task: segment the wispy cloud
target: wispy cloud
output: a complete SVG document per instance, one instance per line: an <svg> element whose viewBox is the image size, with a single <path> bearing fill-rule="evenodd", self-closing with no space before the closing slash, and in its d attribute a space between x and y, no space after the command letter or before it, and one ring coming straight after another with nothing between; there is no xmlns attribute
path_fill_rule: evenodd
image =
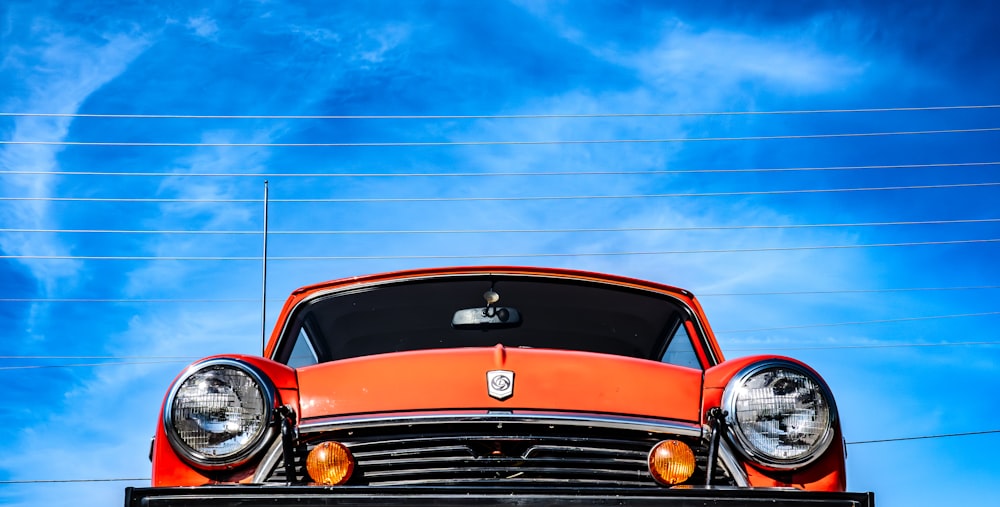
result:
<svg viewBox="0 0 1000 507"><path fill-rule="evenodd" d="M729 28L697 25L676 17L653 21L641 28L645 45L625 45L590 34L565 16L561 9L552 9L549 5L526 2L524 7L549 23L565 39L584 48L597 57L634 70L651 90L672 94L681 99L696 97L717 102L740 92L799 93L816 93L842 89L862 80L869 65L838 45L820 46L816 34L850 24L850 17L815 16L810 22L793 29L748 31Z"/></svg>
<svg viewBox="0 0 1000 507"><path fill-rule="evenodd" d="M709 89L720 90L745 85L769 88L771 92L816 93L838 88L862 76L865 66L846 55L842 55L817 47L810 37L798 36L757 36L720 30L697 31L678 22L663 29L663 38L655 48L624 56L623 61L636 68L650 81L662 89L686 88L698 83L710 82L715 85Z"/></svg>
<svg viewBox="0 0 1000 507"><path fill-rule="evenodd" d="M133 35L109 34L97 43L62 33L59 26L50 21L37 19L31 23L37 43L11 46L5 59L4 71L16 74L25 84L26 95L8 97L4 105L5 110L26 111L76 112L89 95L122 73L127 67L150 43L147 39ZM44 171L59 170L61 149L52 147L8 145L0 149L0 166L11 169ZM71 128L71 120L64 118L39 118L28 117L15 119L11 139L60 141L66 138ZM42 201L6 206L0 221L26 228L55 228L63 217L52 213L50 204ZM57 239L40 239L34 236L4 234L0 238L0 248L11 255L57 255L70 253L69 246ZM46 262L27 265L48 294L56 288L56 283L70 281L79 266L77 262ZM29 177L8 178L7 195L38 197L51 197L56 178L34 175Z"/></svg>
<svg viewBox="0 0 1000 507"><path fill-rule="evenodd" d="M207 15L201 15L199 16L189 18L186 25L193 33L199 37L207 39L214 40L216 35L220 31L217 22L211 17Z"/></svg>
<svg viewBox="0 0 1000 507"><path fill-rule="evenodd" d="M384 61L386 54L404 45L410 37L412 31L410 25L398 23L387 23L375 26L343 26L340 32L318 24L291 25L290 31L300 37L306 43L335 51L336 56L348 62L363 62L367 64L378 64Z"/></svg>

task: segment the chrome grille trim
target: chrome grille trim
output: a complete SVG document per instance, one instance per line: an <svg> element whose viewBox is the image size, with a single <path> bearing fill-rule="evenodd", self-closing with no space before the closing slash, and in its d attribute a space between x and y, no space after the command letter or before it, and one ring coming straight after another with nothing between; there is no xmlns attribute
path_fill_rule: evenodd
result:
<svg viewBox="0 0 1000 507"><path fill-rule="evenodd" d="M296 470L299 477L304 473L305 454L312 445L333 437L347 446L358 461L355 478L372 486L447 484L470 484L518 486L564 483L568 480L594 486L657 487L648 474L646 461L650 447L659 439L680 438L689 442L695 450L702 477L706 464L707 428L680 422L588 414L544 413L482 413L412 413L375 416L327 418L308 421L299 427L302 445L296 450ZM280 442L276 443L265 455L253 479L256 483L283 485L286 481ZM747 485L746 477L729 447L722 442L716 474L718 484ZM497 445L502 454L493 456L488 445Z"/></svg>
<svg viewBox="0 0 1000 507"><path fill-rule="evenodd" d="M749 487L750 485L746 471L736 458L735 455L725 438L720 438L718 452L719 458L730 476L739 487Z"/></svg>
<svg viewBox="0 0 1000 507"><path fill-rule="evenodd" d="M366 427L433 424L446 423L450 424L495 422L500 423L508 422L515 423L551 424L646 431L659 433L663 432L692 437L701 437L703 432L701 426L696 424L635 417L594 414L577 414L550 412L519 411L515 413L493 412L484 411L479 413L460 413L420 412L390 415L334 417L303 421L299 427L300 433L305 433Z"/></svg>
<svg viewBox="0 0 1000 507"><path fill-rule="evenodd" d="M267 479L272 473L278 465L282 457L282 444L281 439L276 439L265 455L262 461L256 470L253 479L253 483L265 483Z"/></svg>

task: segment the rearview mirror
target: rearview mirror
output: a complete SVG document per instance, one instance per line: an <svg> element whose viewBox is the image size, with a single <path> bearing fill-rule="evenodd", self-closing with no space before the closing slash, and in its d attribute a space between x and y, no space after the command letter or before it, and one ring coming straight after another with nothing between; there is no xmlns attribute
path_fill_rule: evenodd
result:
<svg viewBox="0 0 1000 507"><path fill-rule="evenodd" d="M453 317L452 325L455 328L511 327L518 326L521 322L521 317L517 309L509 307L483 307L481 308L474 308L464 309L456 311Z"/></svg>

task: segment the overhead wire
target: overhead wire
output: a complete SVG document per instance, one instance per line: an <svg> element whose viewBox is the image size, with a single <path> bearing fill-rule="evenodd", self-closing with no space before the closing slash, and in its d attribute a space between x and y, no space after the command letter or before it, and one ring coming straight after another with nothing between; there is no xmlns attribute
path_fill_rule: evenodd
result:
<svg viewBox="0 0 1000 507"><path fill-rule="evenodd" d="M312 147L340 148L344 147L365 148L469 146L520 146L543 145L591 145L614 144L650 144L737 141L753 141L851 138L924 135L981 133L1000 132L1000 127L989 127L985 128L947 129L912 131L900 131L812 134L797 134L762 136L632 139L543 140L518 140L498 141L494 140L383 142L297 142L293 143L255 142L238 143L232 142L129 142L107 141L80 141L0 140L0 145L57 146L144 147L266 147L270 148L287 147L301 148Z"/></svg>
<svg viewBox="0 0 1000 507"><path fill-rule="evenodd" d="M1000 218L975 219L873 222L841 223L728 225L676 227L623 227L524 229L434 229L412 230L401 229L379 230L269 230L268 235L406 235L410 234L429 235L479 234L574 233L637 232L681 232L727 230L783 229L874 227L928 225L944 225L994 223L1000 222ZM80 229L0 228L0 233L51 233L110 234L217 235L261 235L263 231L257 230L148 230Z"/></svg>
<svg viewBox="0 0 1000 507"><path fill-rule="evenodd" d="M930 320L941 319L976 317L991 316L1000 315L1000 311L994 311L992 312L986 312L928 316L913 317L862 321L810 324L787 326L762 328L715 331L715 335L776 331L811 328L862 325Z"/></svg>
<svg viewBox="0 0 1000 507"><path fill-rule="evenodd" d="M343 260L414 260L545 258L639 256L763 252L825 250L955 245L967 244L990 244L1000 242L1000 238L913 242L802 246L746 248L650 251L590 252L508 253L455 254L401 255L363 255L269 256L268 261L320 261ZM129 261L261 261L261 256L113 256L91 255L41 255L8 254L0 255L0 259L41 260L106 260Z"/></svg>
<svg viewBox="0 0 1000 507"><path fill-rule="evenodd" d="M996 434L1000 433L1000 429L988 430L967 432L943 434L890 438L846 442L847 445L855 445L897 442L918 440L935 439L958 437L981 435L992 434Z"/></svg>
<svg viewBox="0 0 1000 507"><path fill-rule="evenodd" d="M1000 161L981 162L934 163L914 164L826 166L770 168L714 169L669 169L629 170L577 171L533 171L511 172L447 172L425 173L378 172L324 173L296 173L278 172L256 173L166 172L136 171L121 172L107 171L54 171L32 170L0 170L0 175L104 176L149 177L182 177L285 178L429 178L462 177L591 176L626 175L701 174L734 173L808 172L827 171L842 171L888 169L953 168L1000 166Z"/></svg>
<svg viewBox="0 0 1000 507"><path fill-rule="evenodd" d="M160 356L138 355L0 355L0 360L9 360L13 359L20 360L60 360L64 359L83 360L113 360L134 359L151 360L149 359L165 360L198 359L200 356Z"/></svg>
<svg viewBox="0 0 1000 507"><path fill-rule="evenodd" d="M117 366L130 365L173 364L191 362L184 360L163 360L161 361L116 362L77 364L65 364L43 365L27 365L5 366L0 366L0 371L19 370L46 369L80 367L97 367L113 365Z"/></svg>
<svg viewBox="0 0 1000 507"><path fill-rule="evenodd" d="M195 299L173 298L138 298L134 299L128 298L0 298L0 303L116 303L229 303L261 303L260 298L253 299L249 298L229 299ZM270 299L269 297L268 301L283 301L283 299Z"/></svg>
<svg viewBox="0 0 1000 507"><path fill-rule="evenodd" d="M656 113L555 113L471 115L197 115L175 114L138 114L27 112L8 111L0 113L0 117L41 117L131 119L267 119L290 120L296 119L315 120L389 120L412 119L422 120L441 119L536 119L563 118L614 118L724 116L791 115L857 113L912 112L976 110L998 109L1000 105L994 104L903 107L821 109L759 111L676 112Z"/></svg>
<svg viewBox="0 0 1000 507"><path fill-rule="evenodd" d="M892 288L870 289L846 289L824 290L783 291L749 292L711 293L696 293L698 298L707 297L754 296L776 296L799 295L827 295L842 294L875 293L907 292L914 291L955 291L1000 289L1000 285L981 285L979 286L935 287Z"/></svg>
<svg viewBox="0 0 1000 507"><path fill-rule="evenodd" d="M93 483L104 482L146 482L151 481L151 478L99 478L77 479L40 479L18 480L0 480L0 485L13 485L44 484Z"/></svg>
<svg viewBox="0 0 1000 507"><path fill-rule="evenodd" d="M260 298L202 299L168 298L55 298L0 298L0 303L37 303L41 302L56 303L252 303L260 303ZM284 300L272 299L269 298L268 301L282 301Z"/></svg>
<svg viewBox="0 0 1000 507"><path fill-rule="evenodd" d="M836 350L869 349L902 348L951 347L984 346L989 346L1000 345L1000 341L971 341L965 342L920 343L874 344L815 346L790 346L781 345L774 347L756 347L752 348L740 347L725 347L724 352L756 352L779 351ZM859 322L853 324L863 324L865 323ZM881 321L874 323L883 323Z"/></svg>
<svg viewBox="0 0 1000 507"><path fill-rule="evenodd" d="M980 286L929 287L895 288L865 289L810 290L796 291L771 291L757 292L701 293L694 291L699 299L714 297L738 297L808 295L878 294L883 293L924 291L956 291L989 290L1000 289L1000 285L982 285ZM0 303L260 303L260 298L11 298L0 298ZM285 298L269 298L268 302L282 302Z"/></svg>
<svg viewBox="0 0 1000 507"><path fill-rule="evenodd" d="M1000 186L1000 182L977 182L952 184L837 188L715 192L602 195L509 196L417 197L363 198L279 198L269 199L269 203L405 203L428 202L487 202L573 200L598 200L715 197L779 195L862 192L990 187ZM100 197L64 197L2 196L0 201L88 202L143 203L261 204L264 200L256 198L122 198Z"/></svg>

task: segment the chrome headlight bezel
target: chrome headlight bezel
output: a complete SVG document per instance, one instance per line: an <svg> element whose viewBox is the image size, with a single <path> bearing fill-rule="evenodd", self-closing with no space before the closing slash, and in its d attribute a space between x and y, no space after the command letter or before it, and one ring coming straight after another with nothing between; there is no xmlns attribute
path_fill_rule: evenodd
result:
<svg viewBox="0 0 1000 507"><path fill-rule="evenodd" d="M236 359L226 358L215 358L193 365L177 379L166 398L162 415L164 431L171 446L182 459L199 468L210 470L234 468L244 464L264 449L273 438L277 430L272 422L276 396L276 390L269 378L252 365ZM191 378L208 370L221 368L236 370L248 376L254 383L262 399L261 427L251 436L249 440L236 450L222 455L211 455L194 448L184 441L179 434L174 416L174 407L179 392Z"/></svg>
<svg viewBox="0 0 1000 507"><path fill-rule="evenodd" d="M726 417L727 433L736 446L746 458L763 467L776 470L787 470L800 468L809 465L823 455L834 439L837 420L837 410L832 393L822 378L801 364L789 360L773 359L752 364L739 371L729 382L724 392L722 406L728 413ZM740 391L749 381L766 372L775 370L782 370L805 377L815 384L817 393L826 404L828 414L824 429L818 438L802 454L789 458L782 458L756 446L738 419L737 407Z"/></svg>

